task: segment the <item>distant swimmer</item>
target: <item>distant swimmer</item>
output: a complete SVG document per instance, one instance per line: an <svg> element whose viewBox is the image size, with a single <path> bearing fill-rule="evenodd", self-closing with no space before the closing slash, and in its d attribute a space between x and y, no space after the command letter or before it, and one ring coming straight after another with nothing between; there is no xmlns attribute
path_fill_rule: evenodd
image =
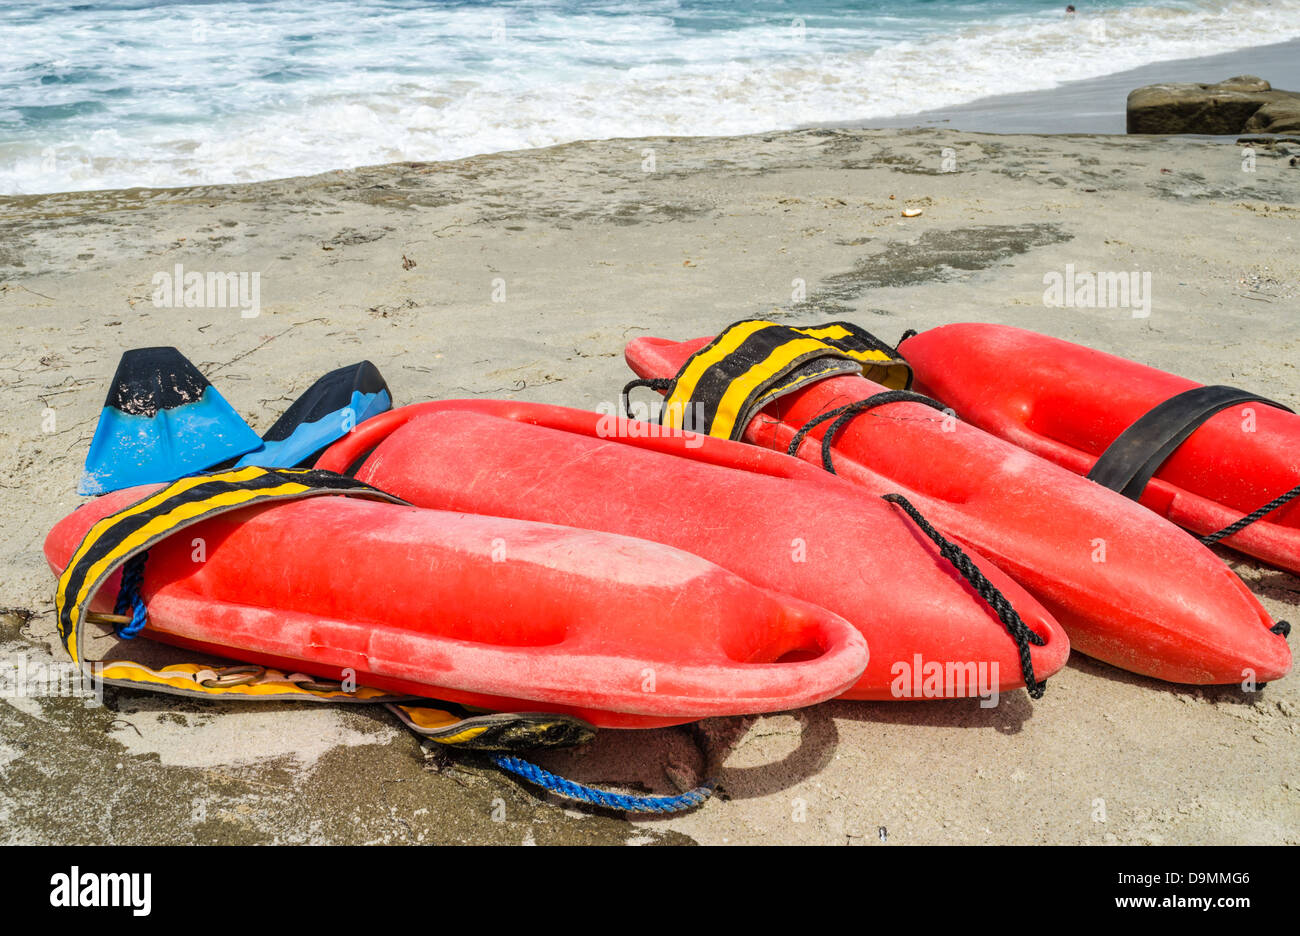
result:
<svg viewBox="0 0 1300 936"><path fill-rule="evenodd" d="M1065 8L1065 12L1067 16L1073 16L1076 12L1076 8L1071 4Z"/></svg>

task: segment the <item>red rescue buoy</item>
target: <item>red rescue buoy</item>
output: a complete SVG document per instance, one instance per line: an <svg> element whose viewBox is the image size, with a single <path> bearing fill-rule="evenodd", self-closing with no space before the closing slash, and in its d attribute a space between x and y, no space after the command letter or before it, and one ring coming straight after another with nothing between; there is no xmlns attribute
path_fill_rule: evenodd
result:
<svg viewBox="0 0 1300 936"><path fill-rule="evenodd" d="M1066 629L1074 648L1128 670L1176 682L1214 684L1275 680L1290 670L1290 652L1285 639L1269 630L1273 621L1240 579L1203 545L1127 499L931 407L915 402L894 402L865 411L844 425L831 446L834 468L844 478L874 496L897 491L911 500L941 531L980 552L1039 599ZM745 427L745 441L785 452L799 429L823 413L885 391L884 387L860 376L835 376L815 382L769 404ZM671 378L710 338L682 342L641 337L628 344L625 358L639 377ZM1016 383L1021 356L978 357L965 341L956 341L951 357L966 364L971 390L991 398ZM799 449L800 456L821 466L823 437L829 422L813 427ZM918 336L905 343L909 358Z"/></svg>

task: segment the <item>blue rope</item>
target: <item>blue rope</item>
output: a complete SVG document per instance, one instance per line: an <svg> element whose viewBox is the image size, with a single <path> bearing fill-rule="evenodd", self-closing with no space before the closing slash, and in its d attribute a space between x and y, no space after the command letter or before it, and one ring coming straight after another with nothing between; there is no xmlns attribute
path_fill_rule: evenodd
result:
<svg viewBox="0 0 1300 936"><path fill-rule="evenodd" d="M690 791L676 796L648 797L623 795L594 789L557 776L536 765L513 756L501 755L493 758L497 766L549 791L574 800L627 812L648 813L672 813L694 808L709 798L714 790L714 781L710 780Z"/></svg>
<svg viewBox="0 0 1300 936"><path fill-rule="evenodd" d="M128 623L120 626L117 631L118 635L125 639L132 639L142 631L147 622L147 613L145 603L140 595L144 574L144 566L149 552L145 551L133 557L124 565L121 583L115 606L115 613L120 615L131 614L132 620Z"/></svg>

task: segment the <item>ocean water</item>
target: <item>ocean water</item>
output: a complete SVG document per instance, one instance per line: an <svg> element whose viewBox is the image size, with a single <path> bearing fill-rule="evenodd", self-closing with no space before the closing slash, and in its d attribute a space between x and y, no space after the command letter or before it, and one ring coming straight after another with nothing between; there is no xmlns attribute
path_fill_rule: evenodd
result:
<svg viewBox="0 0 1300 936"><path fill-rule="evenodd" d="M1062 0L373 0L129 0L77 3L48 0L0 2L0 194L250 181L400 160L436 160L585 139L651 135L723 135L896 115L964 103L987 95L1044 88L1165 60L1220 53L1300 37L1300 0L1074 0L1080 13L1066 18Z"/></svg>

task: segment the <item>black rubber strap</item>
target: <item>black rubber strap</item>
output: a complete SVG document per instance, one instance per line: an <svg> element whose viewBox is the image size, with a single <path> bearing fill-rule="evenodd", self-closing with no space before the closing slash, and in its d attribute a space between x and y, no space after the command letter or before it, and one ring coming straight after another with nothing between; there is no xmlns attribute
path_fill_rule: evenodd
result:
<svg viewBox="0 0 1300 936"><path fill-rule="evenodd" d="M1176 449L1198 428L1212 416L1225 409L1241 403L1256 402L1290 411L1287 406L1241 389L1218 385L1195 387L1176 395L1153 408L1131 425L1113 441L1088 472L1086 477L1137 501L1153 475Z"/></svg>

